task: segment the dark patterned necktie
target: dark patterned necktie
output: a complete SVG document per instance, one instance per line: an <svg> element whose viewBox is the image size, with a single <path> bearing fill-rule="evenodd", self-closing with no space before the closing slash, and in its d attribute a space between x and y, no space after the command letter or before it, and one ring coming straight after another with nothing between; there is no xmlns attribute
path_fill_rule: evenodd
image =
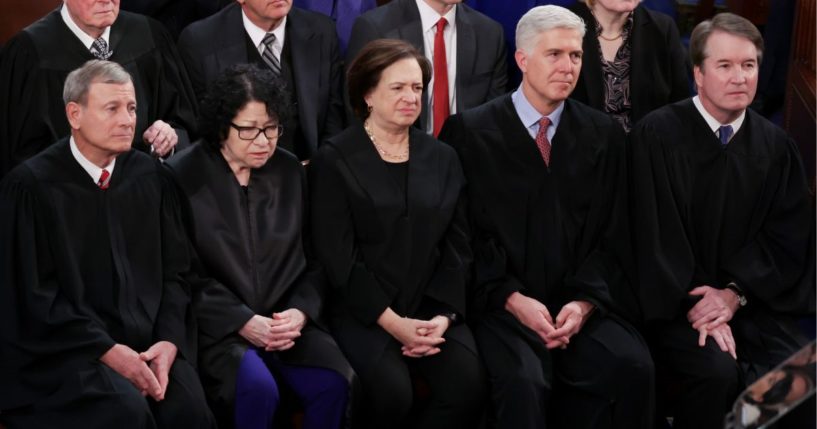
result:
<svg viewBox="0 0 817 429"><path fill-rule="evenodd" d="M727 145L733 133L733 129L731 125L727 125L719 127L719 139L723 148Z"/></svg>
<svg viewBox="0 0 817 429"><path fill-rule="evenodd" d="M551 153L551 145L548 139L547 134L547 130L550 124L550 120L547 116L540 118L539 124L540 124L538 132L535 139L536 144L546 165L549 166L550 159Z"/></svg>
<svg viewBox="0 0 817 429"><path fill-rule="evenodd" d="M90 51L97 59L102 60L107 60L111 57L113 53L110 49L106 41L101 37L93 41Z"/></svg>
<svg viewBox="0 0 817 429"><path fill-rule="evenodd" d="M276 36L272 33L267 33L263 39L262 43L265 47L262 54L262 58L275 75L280 75L281 69L280 61L275 55L273 50L273 46L276 40Z"/></svg>
<svg viewBox="0 0 817 429"><path fill-rule="evenodd" d="M97 184L100 189L104 190L108 189L110 182L111 175L110 174L107 169L103 169L99 180Z"/></svg>

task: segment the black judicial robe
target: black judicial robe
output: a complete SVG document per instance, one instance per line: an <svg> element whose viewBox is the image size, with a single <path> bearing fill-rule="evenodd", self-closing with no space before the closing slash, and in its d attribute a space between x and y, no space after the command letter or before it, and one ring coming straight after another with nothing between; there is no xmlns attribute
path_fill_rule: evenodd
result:
<svg viewBox="0 0 817 429"><path fill-rule="evenodd" d="M333 289L332 328L340 345L351 361L367 367L377 361L392 337L375 322L388 306L401 316L427 319L447 309L464 317L467 272L471 259L464 201L461 196L465 182L459 162L453 150L413 127L410 131L410 159L408 167L407 194L403 192L372 144L361 125L354 125L325 143L310 164L313 237L314 248L326 271ZM476 354L476 347L471 333L464 324L455 324L446 331L445 337L460 342Z"/></svg>
<svg viewBox="0 0 817 429"><path fill-rule="evenodd" d="M810 193L797 145L781 130L751 110L747 110L745 121L724 150L690 98L653 112L634 128L630 138L632 154L632 217L639 274L639 298L647 321L667 321L684 315L694 302L687 298L688 291L702 283L723 289L730 280L736 282L746 293L749 304L735 315L765 313L794 315L815 312L814 198Z"/></svg>
<svg viewBox="0 0 817 429"><path fill-rule="evenodd" d="M68 139L63 139L9 173L0 186L0 357L0 409L9 409L34 403L56 391L63 379L96 363L101 356L117 342L141 352L162 339L178 346L178 357L195 362L188 288L182 277L189 264L185 236L173 187L157 162L145 154L133 150L118 156L109 189L101 191L71 155ZM84 392L77 392L78 397L93 394L93 384Z"/></svg>
<svg viewBox="0 0 817 429"><path fill-rule="evenodd" d="M626 275L628 248L626 213L626 161L623 130L609 117L578 102L568 99L553 141L550 167L546 168L536 145L519 118L509 94L478 107L453 116L448 120L440 136L458 151L468 181L468 202L474 237L475 306L477 310L502 309L508 296L517 291L541 301L554 312L572 300L587 300L597 306L597 311L634 316L634 300Z"/></svg>
<svg viewBox="0 0 817 429"><path fill-rule="evenodd" d="M65 79L69 73L94 57L64 23L58 8L26 28L11 39L5 47L0 65L0 178L22 161L34 155L55 141L71 134L62 97ZM194 131L197 112L194 95L186 72L172 40L165 29L155 20L121 10L111 29L109 42L113 53L110 60L120 64L129 72L134 82L137 102L137 120L134 148L145 151L149 148L142 142L142 134L156 120L161 119L174 127L179 135L179 150L189 143L188 134Z"/></svg>
<svg viewBox="0 0 817 429"><path fill-rule="evenodd" d="M249 343L237 333L254 314L271 317L272 313L295 307L304 312L310 319L291 350L276 353L284 363L331 368L352 381L354 374L336 344L324 330L321 318L324 305L325 277L322 268L311 259L305 230L308 220L306 179L304 169L294 155L279 148L265 165L252 171L246 192L242 189L221 153L209 147L202 141L172 157L166 164L185 197L185 218L189 236L195 249L198 278L192 280L193 304L199 327L199 363L203 386L209 398L217 407L233 408L235 390L235 379L241 359Z"/></svg>

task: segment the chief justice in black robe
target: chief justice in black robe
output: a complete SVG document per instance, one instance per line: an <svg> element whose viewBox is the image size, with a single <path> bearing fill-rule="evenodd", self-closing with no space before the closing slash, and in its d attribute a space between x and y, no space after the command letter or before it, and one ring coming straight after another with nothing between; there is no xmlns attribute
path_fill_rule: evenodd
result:
<svg viewBox="0 0 817 429"><path fill-rule="evenodd" d="M692 35L691 50L699 96L658 109L638 124L631 133L633 204L631 209L639 276L639 297L656 363L680 377L678 397L670 404L674 417L674 428L722 428L723 418L742 387L787 358L805 343L794 318L814 312L815 297L814 206L797 146L784 132L747 107L755 94L762 43L761 35L748 20L731 14L720 14L698 26Z"/></svg>
<svg viewBox="0 0 817 429"><path fill-rule="evenodd" d="M468 181L468 200L473 232L475 295L474 335L490 375L492 404L497 427L537 429L549 424L560 428L643 428L652 427L652 362L642 337L621 315L636 315L627 276L626 165L623 129L611 118L567 97L577 81L581 63L583 22L572 13L558 6L539 6L525 14L518 25L516 59L523 73L523 83L517 91L451 117L441 132L441 139L457 149Z"/></svg>
<svg viewBox="0 0 817 429"><path fill-rule="evenodd" d="M76 0L69 1L18 33L4 47L3 60L0 64L0 177L6 174L11 168L42 150L53 142L70 134L70 127L65 117L62 96L63 84L67 74L95 56L84 43L94 39L84 33L83 12L89 5L72 6L78 10L73 18L67 13L68 3L77 4ZM115 8L115 20L102 33L112 54L107 59L121 64L132 76L138 104L134 148L148 152L152 141L165 155L166 139L177 138L179 150L188 144L189 135L194 129L196 114L195 97L173 40L161 24L152 19ZM146 139L143 135L158 119L170 125L161 128L161 138L151 133ZM86 41L80 40L76 33L84 34ZM90 7L110 7L100 3ZM71 21L73 29L66 23Z"/></svg>
<svg viewBox="0 0 817 429"><path fill-rule="evenodd" d="M344 421L354 373L322 322L321 315L324 305L325 275L311 257L305 229L308 221L307 186L304 169L293 154L276 146L289 110L283 81L252 65L232 66L212 83L202 102L202 140L173 157L167 164L186 199L186 224L197 255L198 279L191 281L194 292L194 309L199 323L200 367L203 384L222 427L259 428L269 427L278 407L277 384L286 385L302 402L305 413L303 427L307 429L338 429ZM250 331L259 327L266 331L257 336ZM284 333L275 330L289 327Z"/></svg>
<svg viewBox="0 0 817 429"><path fill-rule="evenodd" d="M127 73L115 63L96 61L80 70L86 75L68 78L76 88L93 81L83 94L71 90L67 107L72 117L72 137L61 140L12 171L0 184L0 387L0 422L11 428L96 427L117 428L209 428L215 426L195 370L194 328L189 311L189 290L182 277L190 265L174 187L157 162L145 154L130 149L135 119L132 114L136 96Z"/></svg>

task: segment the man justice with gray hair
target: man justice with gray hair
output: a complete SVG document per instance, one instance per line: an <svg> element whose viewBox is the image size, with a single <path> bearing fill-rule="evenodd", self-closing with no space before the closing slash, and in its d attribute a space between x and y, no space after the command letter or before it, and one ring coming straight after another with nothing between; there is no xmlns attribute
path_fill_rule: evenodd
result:
<svg viewBox="0 0 817 429"><path fill-rule="evenodd" d="M635 316L627 275L629 249L627 231L624 132L613 119L567 97L575 87L581 67L584 24L574 13L557 6L539 6L528 11L517 24L515 59L524 77L517 91L449 118L440 137L456 148L468 180L468 201L473 230L475 293L474 334L489 374L495 428L645 428L653 426L653 365L645 342L623 316Z"/></svg>
<svg viewBox="0 0 817 429"><path fill-rule="evenodd" d="M194 332L189 322L189 293L182 277L188 266L187 244L172 185L164 178L162 166L148 155L131 149L136 121L136 96L130 75L117 63L93 60L68 75L64 88L65 111L72 133L14 169L0 183L0 373L0 422L11 428L92 427L99 428L207 428L216 427L193 365L195 358Z"/></svg>
<svg viewBox="0 0 817 429"><path fill-rule="evenodd" d="M176 50L174 41L160 23L150 18L118 9L121 0L61 0L57 8L13 36L3 48L3 60L0 64L0 179L17 164L35 155L57 140L69 136L71 128L65 116L61 96L66 76L87 61L95 58L113 61L121 65L131 74L138 104L138 112L133 145L136 149L166 157L189 144L190 134L194 132L197 108L187 74Z"/></svg>

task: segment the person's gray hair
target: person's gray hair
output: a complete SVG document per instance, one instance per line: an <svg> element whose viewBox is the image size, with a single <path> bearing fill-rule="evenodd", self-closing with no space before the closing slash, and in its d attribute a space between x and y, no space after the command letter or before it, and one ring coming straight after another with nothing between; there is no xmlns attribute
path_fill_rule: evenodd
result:
<svg viewBox="0 0 817 429"><path fill-rule="evenodd" d="M574 13L567 9L559 6L551 5L545 5L532 8L521 17L516 28L516 47L530 53L534 46L539 35L544 32L553 29L560 28L576 30L583 39L586 31L586 26L583 20Z"/></svg>
<svg viewBox="0 0 817 429"><path fill-rule="evenodd" d="M94 59L87 62L77 69L71 72L67 77L64 84L63 95L63 100L66 105L71 102L75 102L84 105L87 101L87 97L90 86L94 83L123 84L132 83L132 79L129 73L120 65L114 62Z"/></svg>

